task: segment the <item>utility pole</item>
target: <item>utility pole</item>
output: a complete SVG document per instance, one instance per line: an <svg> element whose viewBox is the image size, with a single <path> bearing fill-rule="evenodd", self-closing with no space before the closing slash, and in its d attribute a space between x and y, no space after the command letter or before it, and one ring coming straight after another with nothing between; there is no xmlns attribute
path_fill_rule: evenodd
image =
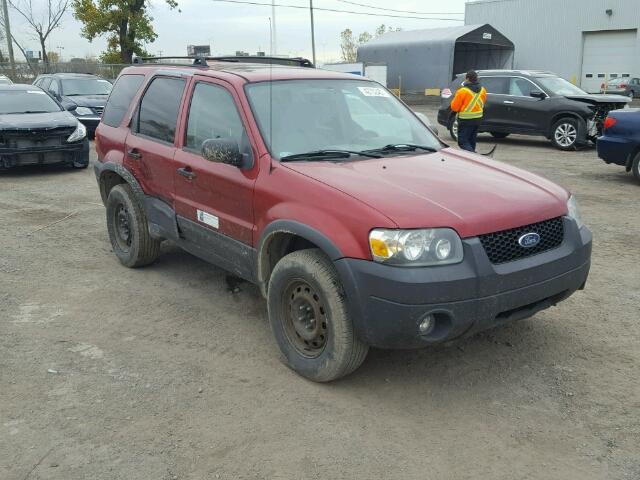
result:
<svg viewBox="0 0 640 480"><path fill-rule="evenodd" d="M277 51L276 28L276 17L275 0L272 0L272 13L271 26L272 30L271 35L271 51L270 56L277 56Z"/></svg>
<svg viewBox="0 0 640 480"><path fill-rule="evenodd" d="M313 0L310 0L310 11L311 27L311 31L312 53L312 60L315 67L316 64L316 57L315 42L314 23L313 2Z"/></svg>
<svg viewBox="0 0 640 480"><path fill-rule="evenodd" d="M13 43L10 26L10 22L7 3L7 0L2 0L3 15L4 21L5 31L7 42L7 46L12 76L14 77L13 80L15 80L15 62L13 50Z"/></svg>

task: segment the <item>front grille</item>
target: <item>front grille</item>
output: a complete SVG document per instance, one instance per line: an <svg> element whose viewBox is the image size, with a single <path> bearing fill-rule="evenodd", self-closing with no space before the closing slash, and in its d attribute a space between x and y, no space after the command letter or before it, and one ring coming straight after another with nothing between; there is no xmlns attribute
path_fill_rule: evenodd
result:
<svg viewBox="0 0 640 480"><path fill-rule="evenodd" d="M67 139L73 132L76 127L56 127L47 129L11 129L0 131L0 146L13 149L24 149L44 147L52 147L64 145Z"/></svg>
<svg viewBox="0 0 640 480"><path fill-rule="evenodd" d="M549 220L508 230L482 235L479 237L481 242L490 261L494 264L500 264L524 258L559 247L562 243L564 236L564 226L562 216ZM540 240L538 244L529 248L522 247L519 243L519 238L528 233L536 233L540 236Z"/></svg>

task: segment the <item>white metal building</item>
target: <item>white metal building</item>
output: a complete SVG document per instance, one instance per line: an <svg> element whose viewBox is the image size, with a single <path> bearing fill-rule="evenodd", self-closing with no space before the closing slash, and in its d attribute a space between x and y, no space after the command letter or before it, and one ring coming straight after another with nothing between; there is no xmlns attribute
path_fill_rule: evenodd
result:
<svg viewBox="0 0 640 480"><path fill-rule="evenodd" d="M539 69L552 71L592 92L598 92L602 83L612 78L640 76L640 0L476 0L466 4L465 23L471 25L489 23L499 30L515 44L514 66L518 69Z"/></svg>

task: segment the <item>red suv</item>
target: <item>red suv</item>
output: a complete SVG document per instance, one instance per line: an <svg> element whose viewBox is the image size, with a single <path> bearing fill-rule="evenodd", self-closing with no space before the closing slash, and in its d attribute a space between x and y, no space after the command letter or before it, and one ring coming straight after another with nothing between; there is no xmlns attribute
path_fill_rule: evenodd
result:
<svg viewBox="0 0 640 480"><path fill-rule="evenodd" d="M124 69L115 84L96 134L96 175L106 210L108 233L115 253L124 266L139 267L155 261L163 239L172 241L189 252L259 286L267 300L270 324L287 366L314 381L330 381L352 372L363 362L369 347L414 348L450 341L497 325L531 316L584 288L590 266L591 234L581 221L574 198L566 190L534 174L445 145L401 102L380 85L365 78L315 69L253 63L199 60L196 65L143 64Z"/></svg>

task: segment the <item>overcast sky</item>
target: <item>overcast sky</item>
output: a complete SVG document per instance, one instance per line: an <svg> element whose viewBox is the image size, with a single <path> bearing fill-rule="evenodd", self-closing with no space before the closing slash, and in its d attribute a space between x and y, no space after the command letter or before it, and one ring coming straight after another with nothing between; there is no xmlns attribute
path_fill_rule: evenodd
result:
<svg viewBox="0 0 640 480"><path fill-rule="evenodd" d="M177 55L186 55L186 45L191 44L211 44L212 54L233 54L238 49L254 54L260 49L269 53L269 19L271 15L271 7L225 3L211 0L178 0L181 12L171 11L162 0L153 0L151 10L158 39L146 47L152 54ZM339 33L346 28L350 28L357 34L364 31L372 32L382 23L407 30L445 26L462 25L465 0L396 0L392 2L381 0L349 0L357 3L398 10L433 13L422 17L453 17L461 21L447 21L367 16L344 13L315 11L316 52L319 62L336 60L340 58ZM311 58L310 18L308 9L297 9L276 7L277 53ZM51 34L48 48L56 52L59 46L64 48L61 52L64 59L89 55L97 55L106 48L105 39L97 39L90 43L80 36L80 25L69 11L62 22L62 27ZM336 0L314 0L314 7L395 15L420 15L389 12L371 8L361 7ZM14 11L11 15L14 34L34 51L40 50L36 42L29 38L24 23ZM308 0L275 0L277 4L309 6ZM253 0L257 2L270 4L270 0ZM46 3L42 0L33 4Z"/></svg>

